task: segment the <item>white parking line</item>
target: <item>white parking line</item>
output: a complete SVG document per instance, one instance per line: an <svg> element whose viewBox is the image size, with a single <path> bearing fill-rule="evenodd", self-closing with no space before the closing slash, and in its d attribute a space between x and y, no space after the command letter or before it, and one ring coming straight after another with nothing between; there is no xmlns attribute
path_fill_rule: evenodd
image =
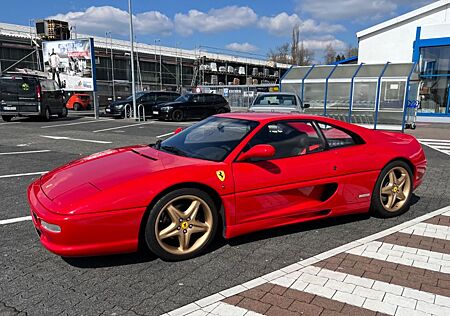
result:
<svg viewBox="0 0 450 316"><path fill-rule="evenodd" d="M0 220L0 225L4 225L19 222L32 220L31 216L23 216L25 217L11 218L13 219Z"/></svg>
<svg viewBox="0 0 450 316"><path fill-rule="evenodd" d="M17 124L21 122L3 122L5 123L0 123L0 125L4 125Z"/></svg>
<svg viewBox="0 0 450 316"><path fill-rule="evenodd" d="M103 118L103 119L87 121L79 122L69 123L53 125L42 126L43 129L55 127L68 126L84 124L93 123L97 123L99 122L112 120L114 119L107 119Z"/></svg>
<svg viewBox="0 0 450 316"><path fill-rule="evenodd" d="M173 133L175 132L172 132L168 133L156 136L156 138L161 138L175 134Z"/></svg>
<svg viewBox="0 0 450 316"><path fill-rule="evenodd" d="M84 139L72 138L68 137L58 136L40 135L41 137L53 139L58 140L67 140L85 142L95 143L104 144L110 144L113 142L107 141L92 140Z"/></svg>
<svg viewBox="0 0 450 316"><path fill-rule="evenodd" d="M93 131L93 133L96 133L106 131L121 129L125 128L138 126L152 124L155 122L153 121L149 122L134 124L122 126L109 128L97 130Z"/></svg>
<svg viewBox="0 0 450 316"><path fill-rule="evenodd" d="M36 150L32 151L26 151L10 152L0 153L0 155L9 155L24 154L41 153L50 152L50 150Z"/></svg>
<svg viewBox="0 0 450 316"><path fill-rule="evenodd" d="M49 171L43 171L41 172L26 173L16 174L4 175L0 175L0 178L11 178L24 176L41 175L46 173Z"/></svg>

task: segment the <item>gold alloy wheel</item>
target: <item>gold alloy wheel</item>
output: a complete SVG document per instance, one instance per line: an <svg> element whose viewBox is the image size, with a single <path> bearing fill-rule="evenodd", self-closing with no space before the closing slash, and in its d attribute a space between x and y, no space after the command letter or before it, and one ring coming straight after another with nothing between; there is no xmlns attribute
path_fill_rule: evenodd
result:
<svg viewBox="0 0 450 316"><path fill-rule="evenodd" d="M391 169L385 176L382 182L381 186L380 195L381 203L385 209L389 212L394 212L398 210L403 207L406 202L409 195L411 191L411 181L410 176L408 172L405 168L397 166Z"/></svg>
<svg viewBox="0 0 450 316"><path fill-rule="evenodd" d="M211 209L205 201L198 197L193 195L185 195L174 198L163 207L157 217L155 225L155 230L156 238L160 246L166 251L175 255L184 255L192 252L202 247L207 241L211 233L213 225L213 217Z"/></svg>

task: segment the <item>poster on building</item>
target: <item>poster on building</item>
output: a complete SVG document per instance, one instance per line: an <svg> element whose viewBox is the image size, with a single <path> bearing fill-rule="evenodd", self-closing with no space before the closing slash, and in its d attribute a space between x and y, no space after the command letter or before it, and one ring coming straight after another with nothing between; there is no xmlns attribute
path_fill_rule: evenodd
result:
<svg viewBox="0 0 450 316"><path fill-rule="evenodd" d="M75 40L52 41L42 42L43 58L46 72L48 72L49 77L57 81L65 90L72 91L95 91L95 85L94 79L95 71L95 60L93 54L93 39L73 39Z"/></svg>

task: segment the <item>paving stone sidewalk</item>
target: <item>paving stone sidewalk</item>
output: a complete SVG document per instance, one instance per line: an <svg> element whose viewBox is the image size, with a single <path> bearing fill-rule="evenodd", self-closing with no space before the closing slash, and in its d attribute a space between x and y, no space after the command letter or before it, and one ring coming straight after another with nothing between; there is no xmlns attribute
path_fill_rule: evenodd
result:
<svg viewBox="0 0 450 316"><path fill-rule="evenodd" d="M238 316L266 315L270 316L297 315L407 315L450 315L450 206L448 206L392 228L350 243L286 267L245 283L212 295L170 312L163 316L188 315L194 316L213 315L223 316L227 315Z"/></svg>

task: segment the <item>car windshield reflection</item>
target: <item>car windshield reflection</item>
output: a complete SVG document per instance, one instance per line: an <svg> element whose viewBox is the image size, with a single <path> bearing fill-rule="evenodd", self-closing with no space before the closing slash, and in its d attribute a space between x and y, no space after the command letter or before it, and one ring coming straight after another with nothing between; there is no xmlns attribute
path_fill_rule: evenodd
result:
<svg viewBox="0 0 450 316"><path fill-rule="evenodd" d="M258 122L254 121L221 117L210 117L165 140L154 145L156 149L176 155L213 161L223 161L229 154L244 138L248 134L258 125Z"/></svg>

